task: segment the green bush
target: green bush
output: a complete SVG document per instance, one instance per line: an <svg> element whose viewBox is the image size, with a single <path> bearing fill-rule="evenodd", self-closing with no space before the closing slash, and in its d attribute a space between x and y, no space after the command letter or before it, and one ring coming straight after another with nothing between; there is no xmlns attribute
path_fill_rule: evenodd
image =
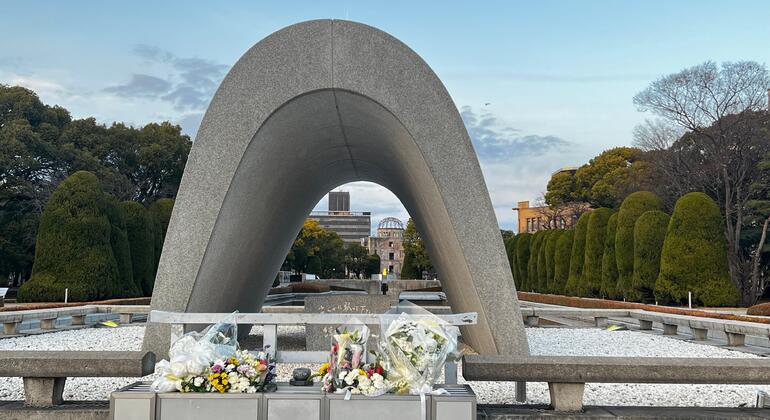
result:
<svg viewBox="0 0 770 420"><path fill-rule="evenodd" d="M684 303L687 299L688 292L692 291L694 300L708 306L732 306L740 303L740 296L729 276L725 241L720 210L714 201L704 193L695 192L684 195L677 201L669 224L661 255L660 270L654 289L655 297L662 302Z"/></svg>
<svg viewBox="0 0 770 420"><path fill-rule="evenodd" d="M142 204L131 201L120 203L126 215L126 230L131 252L131 258L134 280L138 285L143 296L151 296L156 272L156 237L155 229L157 223L146 208Z"/></svg>
<svg viewBox="0 0 770 420"><path fill-rule="evenodd" d="M615 293L630 301L637 301L638 297L633 287L633 249L634 243L633 238L635 221L645 212L651 210L659 210L661 206L661 201L657 195L647 191L639 191L629 195L622 203L619 211L615 239L615 252L618 274L618 280Z"/></svg>
<svg viewBox="0 0 770 420"><path fill-rule="evenodd" d="M566 294L574 296L581 296L580 291L580 285L585 259L585 246L588 224L590 217L590 212L586 212L580 216L576 225L574 234L569 267L569 275L565 290Z"/></svg>
<svg viewBox="0 0 770 420"><path fill-rule="evenodd" d="M51 195L40 219L32 277L19 290L17 298L19 302L48 301L61 301L64 296L64 289L68 287L70 300L77 301L98 300L120 296L123 287L111 242L112 227L108 214L109 201L101 189L95 174L81 170L65 179Z"/></svg>
<svg viewBox="0 0 770 420"><path fill-rule="evenodd" d="M535 290L541 293L547 293L547 252L546 250L548 242L554 231L552 230L547 230L542 232L542 240L538 251L537 272L537 283L535 287Z"/></svg>
<svg viewBox="0 0 770 420"><path fill-rule="evenodd" d="M645 303L655 302L654 290L660 267L660 257L669 222L669 216L664 212L657 210L652 210L644 213L636 220L634 232L634 259L633 286L641 301Z"/></svg>
<svg viewBox="0 0 770 420"><path fill-rule="evenodd" d="M156 200L148 209L156 224L154 229L156 233L155 238L155 270L152 277L156 273L169 224L174 204L174 200L169 198L161 198L163 199Z"/></svg>
<svg viewBox="0 0 770 420"><path fill-rule="evenodd" d="M573 244L574 230L564 230L558 238L556 242L554 257L554 275L552 283L549 287L549 292L556 294L564 294L569 275L570 267L571 252Z"/></svg>
<svg viewBox="0 0 770 420"><path fill-rule="evenodd" d="M585 255L583 272L579 286L579 293L584 296L589 296L594 297L600 294L602 275L602 261L608 220L612 216L613 210L606 208L591 210L586 234L585 249Z"/></svg>
<svg viewBox="0 0 770 420"><path fill-rule="evenodd" d="M527 283L528 289L525 291L535 291L539 285L538 276L538 262L540 250L543 240L545 231L540 231L533 234L532 242L530 250L530 256L528 264L528 276Z"/></svg>
<svg viewBox="0 0 770 420"><path fill-rule="evenodd" d="M517 235L519 238L516 244L516 255L518 275L518 284L516 282L517 290L522 291L527 291L528 267L532 237L531 233L522 233Z"/></svg>
<svg viewBox="0 0 770 420"><path fill-rule="evenodd" d="M546 268L545 284L542 288L544 293L554 293L553 289L555 272L555 255L557 242L564 232L562 229L552 231L546 242L545 249L546 258L545 262Z"/></svg>
<svg viewBox="0 0 770 420"><path fill-rule="evenodd" d="M117 266L119 277L118 289L114 292L114 296L119 297L136 297L141 296L141 287L134 278L133 274L131 250L126 229L126 214L118 201L113 197L109 195L105 195L106 205L105 211L110 223L110 239L113 256Z"/></svg>
<svg viewBox="0 0 770 420"><path fill-rule="evenodd" d="M518 277L518 271L516 263L516 243L519 237L517 236L513 236L504 241L506 253L509 263L511 270L513 280L515 284L519 284Z"/></svg>
<svg viewBox="0 0 770 420"><path fill-rule="evenodd" d="M604 250L602 258L602 280L600 290L600 296L604 298L609 298L614 299L619 297L616 288L618 275L616 258L615 253L615 241L618 213L616 212L608 219L604 245Z"/></svg>

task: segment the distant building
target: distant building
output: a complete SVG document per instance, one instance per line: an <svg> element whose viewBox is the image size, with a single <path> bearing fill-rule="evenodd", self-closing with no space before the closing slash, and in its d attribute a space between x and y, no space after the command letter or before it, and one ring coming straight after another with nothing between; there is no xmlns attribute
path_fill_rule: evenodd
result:
<svg viewBox="0 0 770 420"><path fill-rule="evenodd" d="M380 258L381 263L380 270L381 275L387 268L388 275L394 278L399 278L402 270L404 258L403 238L404 232L404 225L398 218L388 217L382 220L378 225L376 236L366 238L362 242L370 254L377 254Z"/></svg>
<svg viewBox="0 0 770 420"><path fill-rule="evenodd" d="M309 218L317 221L321 227L338 234L342 240L348 243L359 243L370 235L371 231L371 216L370 212L350 212L350 197L349 192L335 191L329 192L329 200L328 211L315 211L310 214Z"/></svg>
<svg viewBox="0 0 770 420"><path fill-rule="evenodd" d="M560 228L570 228L574 226L580 215L586 211L590 210L590 206L585 203L572 203L558 208L547 206L540 206L530 207L529 201L520 201L514 209L518 214L518 233L533 233L542 230ZM554 172L551 176L564 172L573 174L577 171L578 167L564 167Z"/></svg>

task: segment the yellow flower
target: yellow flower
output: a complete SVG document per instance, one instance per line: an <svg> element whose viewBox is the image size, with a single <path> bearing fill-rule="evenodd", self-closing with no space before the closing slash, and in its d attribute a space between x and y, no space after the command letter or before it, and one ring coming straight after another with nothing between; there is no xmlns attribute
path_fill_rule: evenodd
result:
<svg viewBox="0 0 770 420"><path fill-rule="evenodd" d="M330 366L329 363L326 363L322 364L319 370L319 375L325 375L328 370Z"/></svg>

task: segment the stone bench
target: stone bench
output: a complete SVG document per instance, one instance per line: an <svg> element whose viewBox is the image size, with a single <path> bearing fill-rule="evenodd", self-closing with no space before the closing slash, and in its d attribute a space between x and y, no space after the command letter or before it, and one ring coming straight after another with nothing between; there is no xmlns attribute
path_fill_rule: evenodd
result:
<svg viewBox="0 0 770 420"><path fill-rule="evenodd" d="M526 325L533 327L538 326L540 317L563 317L594 318L594 323L596 327L603 327L607 324L610 317L623 318L630 316L630 311L623 309L600 309L568 308L546 307L531 307L529 308L522 308L521 312Z"/></svg>
<svg viewBox="0 0 770 420"><path fill-rule="evenodd" d="M63 403L63 389L67 377L140 377L153 373L155 365L155 356L152 352L121 351L0 351L0 377L22 377L24 385L25 405L32 407L52 407Z"/></svg>
<svg viewBox="0 0 770 420"><path fill-rule="evenodd" d="M552 408L557 411L581 411L585 383L655 383L678 384L770 384L770 359L719 358L585 357L561 356L490 356L466 355L463 359L463 378L472 381L507 381L548 382Z"/></svg>
<svg viewBox="0 0 770 420"><path fill-rule="evenodd" d="M25 321L36 320L40 320L40 328L44 330L50 330L55 329L57 318L71 317L73 326L85 325L85 317L90 314L109 313L114 313L119 315L121 325L132 322L134 314L145 314L149 313L149 306L139 305L87 305L81 306L59 308L39 309L12 311L0 313L0 321L3 325L3 331L5 335L13 335L18 334L20 324Z"/></svg>

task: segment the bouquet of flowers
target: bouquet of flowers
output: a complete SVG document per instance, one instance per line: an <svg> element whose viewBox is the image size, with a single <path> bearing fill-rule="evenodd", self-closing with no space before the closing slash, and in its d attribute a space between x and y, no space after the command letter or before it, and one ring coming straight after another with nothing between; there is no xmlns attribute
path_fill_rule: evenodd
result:
<svg viewBox="0 0 770 420"><path fill-rule="evenodd" d="M391 379L396 384L397 392L422 393L430 393L434 384L438 379L448 357L456 357L459 329L446 323L434 315L420 308L414 307L411 311L421 316L415 317L404 312L396 318L386 316L382 318L380 347L387 364Z"/></svg>
<svg viewBox="0 0 770 420"><path fill-rule="evenodd" d="M332 338L332 345L329 363L322 366L320 371L315 376L322 376L323 390L327 392L348 392L370 396L376 396L388 392L392 386L388 380L384 369L379 360L368 364L364 362L366 346L369 335L369 328L362 324L354 322L337 328Z"/></svg>
<svg viewBox="0 0 770 420"><path fill-rule="evenodd" d="M152 383L152 389L158 392L229 392L234 393L245 392L250 393L274 390L275 361L268 353L262 352L255 354L238 349L237 336L237 326L231 317L207 328L203 334L195 332L187 333L173 343L169 352L170 361L162 360L156 367L161 375Z"/></svg>

